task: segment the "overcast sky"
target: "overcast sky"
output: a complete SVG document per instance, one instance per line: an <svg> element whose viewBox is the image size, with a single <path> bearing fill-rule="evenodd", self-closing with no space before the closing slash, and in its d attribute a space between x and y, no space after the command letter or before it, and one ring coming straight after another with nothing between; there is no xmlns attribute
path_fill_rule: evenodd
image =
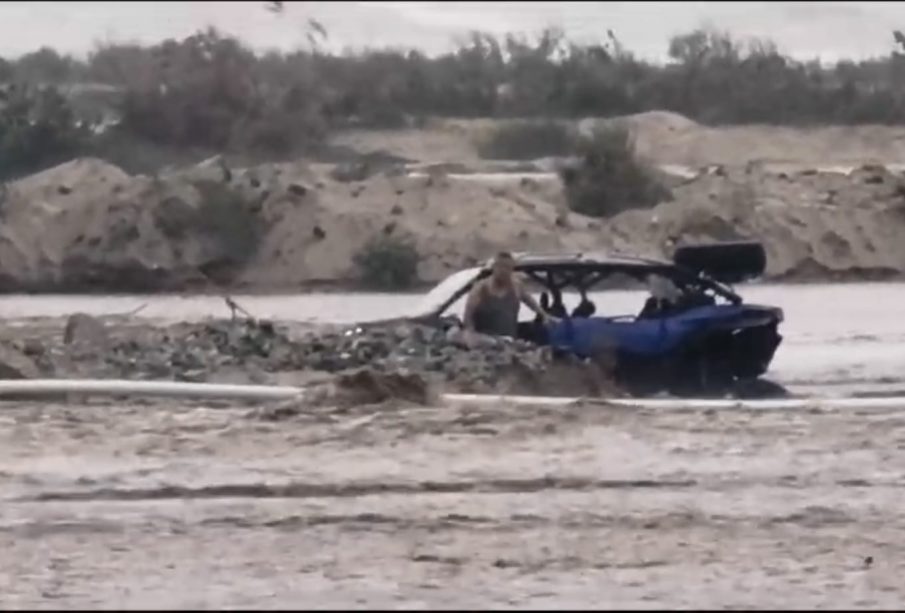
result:
<svg viewBox="0 0 905 613"><path fill-rule="evenodd" d="M860 58L887 54L893 49L892 29L905 28L905 2L372 2L285 2L285 12L279 16L265 10L265 2L20 2L0 1L0 55L16 56L43 46L83 55L100 41L153 43L171 37L180 38L209 25L242 38L256 48L292 48L304 43L303 25L305 17L315 17L329 30L331 48L378 46L416 47L433 54L448 49L458 37L476 29L499 34L511 31L533 33L547 26L559 26L571 37L579 41L602 40L608 28L635 53L649 59L664 58L669 36L708 24L742 37L769 37L785 52L804 59Z"/></svg>

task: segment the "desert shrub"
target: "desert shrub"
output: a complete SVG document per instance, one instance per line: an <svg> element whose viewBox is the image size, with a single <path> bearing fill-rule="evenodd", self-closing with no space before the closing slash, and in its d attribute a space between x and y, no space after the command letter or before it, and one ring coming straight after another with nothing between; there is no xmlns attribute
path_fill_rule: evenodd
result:
<svg viewBox="0 0 905 613"><path fill-rule="evenodd" d="M523 121L507 123L493 129L480 140L477 147L479 155L486 159L529 160L546 157L565 156L574 153L576 138L573 130L565 123L546 120L541 122Z"/></svg>
<svg viewBox="0 0 905 613"><path fill-rule="evenodd" d="M157 62L152 54L151 48L136 44L99 44L89 56L85 70L88 79L94 82L112 85L123 85L138 82L143 79L147 79L152 73Z"/></svg>
<svg viewBox="0 0 905 613"><path fill-rule="evenodd" d="M76 117L67 100L53 87L32 88L22 84L11 84L3 90L4 97L0 104L0 180L7 180L41 170L80 155L85 152L91 137L91 128Z"/></svg>
<svg viewBox="0 0 905 613"><path fill-rule="evenodd" d="M417 282L418 276L417 270L420 257L414 243L407 239L394 235L388 235L383 233L370 239L354 257L353 262L358 271L361 282L368 287L377 290L401 290L410 288Z"/></svg>
<svg viewBox="0 0 905 613"><path fill-rule="evenodd" d="M703 123L764 123L794 125L837 123L903 124L905 115L905 35L895 32L888 56L855 62L843 60L831 65L784 56L770 41L743 41L707 28L678 35L668 42L669 63L657 64L637 58L610 33L589 45L568 42L559 31L548 30L535 37L474 34L453 51L431 57L417 51L385 49L333 54L315 49L257 54L235 39L210 30L152 46L117 44L98 47L86 62L45 48L15 59L0 60L0 83L67 84L102 114L119 117L117 147L125 158L130 141L142 152L148 143L162 151L225 152L263 158L319 151L329 131L347 127L399 127L427 117L569 118L602 117L653 110L675 111ZM82 138L70 120L9 121L9 100L0 99L3 174L26 172L74 155ZM503 127L478 145L483 157L521 159L558 155L571 150L574 141L568 131L549 120ZM110 87L85 97L84 88L99 82Z"/></svg>
<svg viewBox="0 0 905 613"><path fill-rule="evenodd" d="M84 65L71 56L61 55L55 50L48 47L43 47L35 51L25 54L18 58L15 63L16 78L21 81L45 84L56 84L82 77Z"/></svg>
<svg viewBox="0 0 905 613"><path fill-rule="evenodd" d="M209 262L205 272L217 281L229 281L232 275L239 270L254 256L261 243L267 228L258 208L255 203L247 202L240 193L225 184L212 181L196 181L195 186L201 195L200 203L189 226L206 238L210 250Z"/></svg>
<svg viewBox="0 0 905 613"><path fill-rule="evenodd" d="M130 174L154 174L167 167L192 166L210 157L210 152L161 144L132 137L122 130L111 129L92 137L87 155L108 161Z"/></svg>
<svg viewBox="0 0 905 613"><path fill-rule="evenodd" d="M132 134L157 143L204 147L221 150L226 148L239 121L251 116L255 110L249 71L254 56L234 40L221 38L215 31L196 34L181 42L168 41L152 49L153 62L149 64L147 73L139 73L126 84L127 88L120 107L121 127Z"/></svg>
<svg viewBox="0 0 905 613"><path fill-rule="evenodd" d="M202 148L219 151L253 151L257 153L287 155L307 142L323 140L325 129L317 111L317 88L307 86L296 78L267 81L259 57L235 39L221 35L214 29L194 35L180 42L167 41L150 49L147 61L142 63L131 48L124 49L123 63L143 67L127 79L125 94L120 105L121 129L140 138L164 145ZM98 53L94 59L105 76L116 74L112 67L117 66L114 50L105 49L103 57Z"/></svg>
<svg viewBox="0 0 905 613"><path fill-rule="evenodd" d="M0 84L9 82L14 80L15 74L15 69L13 64L3 58L0 58Z"/></svg>
<svg viewBox="0 0 905 613"><path fill-rule="evenodd" d="M651 207L671 197L669 189L660 182L653 171L639 159L636 153L630 129L622 124L597 126L590 134L579 139L577 147L579 162L563 170L561 175L570 209L581 214L597 217L608 217L629 209Z"/></svg>

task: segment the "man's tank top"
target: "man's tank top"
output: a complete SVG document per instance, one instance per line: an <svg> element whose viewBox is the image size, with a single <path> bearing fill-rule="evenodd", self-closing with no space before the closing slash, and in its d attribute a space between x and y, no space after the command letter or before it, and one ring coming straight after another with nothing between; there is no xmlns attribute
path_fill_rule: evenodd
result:
<svg viewBox="0 0 905 613"><path fill-rule="evenodd" d="M509 289L505 294L499 295L492 293L489 288L485 288L482 298L474 314L475 329L479 333L496 336L509 336L515 338L517 334L520 300L514 289Z"/></svg>

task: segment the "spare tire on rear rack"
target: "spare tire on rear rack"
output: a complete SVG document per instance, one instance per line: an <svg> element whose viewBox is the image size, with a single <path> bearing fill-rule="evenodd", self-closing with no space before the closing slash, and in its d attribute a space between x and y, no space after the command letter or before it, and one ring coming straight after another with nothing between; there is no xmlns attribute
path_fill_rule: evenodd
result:
<svg viewBox="0 0 905 613"><path fill-rule="evenodd" d="M766 251L759 241L738 241L708 244L686 245L677 248L673 255L673 261L676 265L697 273L702 273L719 282L731 284L750 280L761 276L766 268Z"/></svg>

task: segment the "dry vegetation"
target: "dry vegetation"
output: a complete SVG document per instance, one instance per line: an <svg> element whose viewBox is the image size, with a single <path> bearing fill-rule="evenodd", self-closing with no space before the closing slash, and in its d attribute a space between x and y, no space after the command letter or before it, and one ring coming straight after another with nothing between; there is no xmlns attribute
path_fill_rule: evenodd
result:
<svg viewBox="0 0 905 613"><path fill-rule="evenodd" d="M905 122L905 56L893 50L888 57L857 63L845 61L829 66L786 58L768 41L739 42L720 32L702 29L673 38L669 43L670 62L661 66L636 59L611 33L602 44L577 45L551 29L532 40L513 35L498 38L478 33L453 53L430 58L416 51L374 50L358 54L332 55L312 48L288 53L256 54L239 41L212 30L148 47L133 45L103 45L83 61L44 48L14 60L0 60L0 181L18 177L83 154L104 158L131 172L151 172L218 152L261 161L324 153L328 134L349 127L383 128L417 124L428 117L491 117L508 118L476 145L484 158L522 160L553 156L573 158L574 163L561 172L570 209L591 216L608 217L630 208L650 207L671 195L636 155L629 130L617 125L579 136L567 119L608 116L658 109L673 111L708 124L742 123L803 124ZM246 211L222 194L207 194L210 207L229 209L230 215L212 214L205 234L221 247L222 257L212 275L227 277L254 252L261 236L254 211ZM409 287L417 278L417 250L405 241L378 235L355 260L363 281L378 289ZM905 49L905 38L895 32L894 42ZM325 34L318 24L313 33Z"/></svg>
<svg viewBox="0 0 905 613"><path fill-rule="evenodd" d="M389 234L379 233L367 242L355 256L353 262L357 269L362 285L372 290L387 291L411 289L418 281L418 265L420 257L415 244L409 239Z"/></svg>
<svg viewBox="0 0 905 613"><path fill-rule="evenodd" d="M661 183L657 176L636 154L630 130L625 125L599 126L592 133L577 140L576 147L579 158L577 163L562 170L561 175L569 207L576 212L593 217L609 217L633 208L649 208L672 197L669 189Z"/></svg>
<svg viewBox="0 0 905 613"><path fill-rule="evenodd" d="M123 139L173 151L232 151L260 157L280 157L316 150L330 131L350 126L382 127L408 125L426 116L552 118L617 115L655 109L675 111L705 123L819 124L824 123L897 123L905 121L905 56L893 51L888 57L857 63L846 61L830 66L792 60L766 41L739 42L722 33L703 29L675 37L669 44L670 63L660 66L637 59L612 36L601 44L577 46L552 29L531 40L512 35L500 39L477 33L456 52L430 58L416 51L375 50L355 55L333 55L313 50L257 55L236 40L211 30L177 41L172 39L154 46L104 45L83 61L44 48L14 60L0 60L0 79L5 93L0 119L0 160L4 175L21 175L85 150L110 158L125 157ZM90 128L102 118L73 110L52 88L75 83L102 84L115 93L116 135L97 136ZM488 155L513 157L566 152L572 142L551 123L538 128L525 147L522 134L509 133L484 146ZM544 137L546 147L534 147L536 136Z"/></svg>
<svg viewBox="0 0 905 613"><path fill-rule="evenodd" d="M521 121L501 125L488 133L477 145L478 154L484 159L531 160L552 156L568 156L575 153L578 140L578 136L571 127L555 121L544 120L539 122Z"/></svg>

